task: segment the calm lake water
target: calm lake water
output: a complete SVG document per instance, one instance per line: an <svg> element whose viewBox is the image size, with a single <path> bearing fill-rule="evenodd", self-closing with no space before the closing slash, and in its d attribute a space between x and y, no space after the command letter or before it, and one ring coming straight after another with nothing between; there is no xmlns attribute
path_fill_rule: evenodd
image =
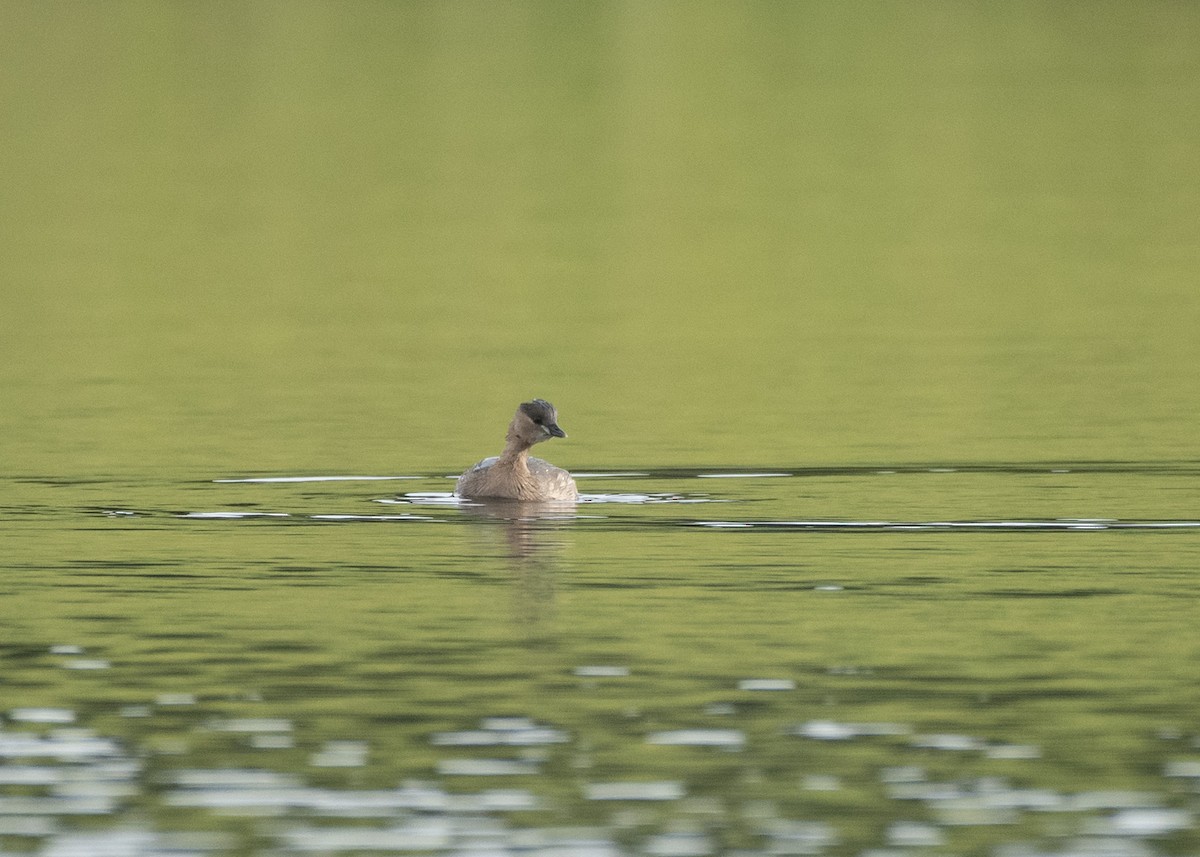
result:
<svg viewBox="0 0 1200 857"><path fill-rule="evenodd" d="M1200 853L1200 373L1200 113L1200 5L1127 3L8 3L0 5L0 582L0 853L49 857L370 854L572 857L751 855L1194 855ZM537 395L553 400L569 435L536 451L577 474L582 502L545 508L456 502L452 477L499 447L515 405Z"/></svg>

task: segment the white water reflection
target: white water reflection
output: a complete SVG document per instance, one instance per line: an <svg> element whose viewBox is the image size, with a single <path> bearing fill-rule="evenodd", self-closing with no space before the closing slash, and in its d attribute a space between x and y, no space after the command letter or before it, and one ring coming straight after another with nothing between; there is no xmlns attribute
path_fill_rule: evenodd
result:
<svg viewBox="0 0 1200 857"><path fill-rule="evenodd" d="M785 692L795 690L797 685L793 679L744 679L739 681L737 686L739 690L755 692Z"/></svg>
<svg viewBox="0 0 1200 857"><path fill-rule="evenodd" d="M863 737L871 737L905 735L911 732L911 727L902 724L892 723L850 723L822 720L814 720L800 725L793 730L793 734L806 738L824 741L846 741Z"/></svg>
<svg viewBox="0 0 1200 857"><path fill-rule="evenodd" d="M325 743L318 752L312 754L309 759L310 766L320 768L358 768L366 765L369 757L369 746L366 741L350 740L332 740Z"/></svg>
<svg viewBox="0 0 1200 857"><path fill-rule="evenodd" d="M525 829L515 821L524 814L547 807L538 787L557 751L572 753L581 740L568 731L527 716L488 716L471 729L433 732L429 744L456 754L438 759L431 780L403 782L392 788L319 787L297 773L270 769L260 756L256 767L185 767L150 775L138 756L144 751L80 728L52 728L78 715L70 709L26 708L9 710L6 720L31 731L0 733L0 836L22 836L42 841L38 854L136 857L227 854L242 846L238 838L224 833L178 833L142 827L128 815L129 802L151 798L165 807L248 819L280 854L424 853L448 857L461 854L681 855L726 853L707 826L726 817L724 804L706 797L709 785L699 784L696 796L684 779L597 779L579 784L578 799L592 803L666 808L651 829L645 829L632 853L617 845L617 830L574 828ZM1014 784L992 773L933 780L922 765L901 765L880 769L878 776L885 800L921 809L921 818L909 811L882 829L880 846L905 850L938 847L954 828L1017 825L1029 814L1079 818L1070 828L1078 837L1061 852L1095 840L1108 844L1094 853L1133 853L1150 841L1195 828L1195 813L1189 808L1171 805L1163 794L1129 791L1063 792ZM900 736L914 752L973 753L980 759L993 748L1020 749L1001 757L1021 765L1035 764L1039 756L1028 748L957 733L912 734L910 726L895 723L811 720L792 729L796 737L838 743ZM825 854L842 840L837 826L823 820L785 818L769 805L750 802L740 809L761 845L738 852L748 857L788 854ZM682 752L743 751L756 742L745 729L696 727L649 732L643 741ZM267 715L199 720L195 728L209 733L292 734L300 728L290 719ZM367 764L371 742L358 739L326 740L310 760L310 766ZM836 770L810 772L798 785L806 791L840 792L842 778ZM1200 760L1182 757L1164 766L1163 777L1189 781L1200 779ZM115 819L114 829L85 832L72 829L72 819L104 817ZM784 688L785 679L747 679L738 683L741 690ZM495 788L450 788L450 781L497 780ZM502 753L485 756L462 754L474 748L491 748ZM624 671L601 667L591 671L620 677ZM529 787L515 787L508 780L530 781ZM1005 846L995 853L1025 853ZM853 771L855 750L846 755Z"/></svg>
<svg viewBox="0 0 1200 857"><path fill-rule="evenodd" d="M650 744L673 746L713 747L733 750L742 748L746 741L745 733L734 729L679 729L652 733L646 737L646 742Z"/></svg>
<svg viewBox="0 0 1200 857"><path fill-rule="evenodd" d="M603 782L587 784L584 788L585 799L596 801L675 801L684 797L686 793L684 785L677 781L630 781L628 782Z"/></svg>
<svg viewBox="0 0 1200 857"><path fill-rule="evenodd" d="M793 475L785 472L720 472L718 473L697 473L696 478L750 479L786 477Z"/></svg>
<svg viewBox="0 0 1200 857"><path fill-rule="evenodd" d="M576 666L572 671L575 676L586 678L622 678L627 677L632 673L627 666L605 665Z"/></svg>
<svg viewBox="0 0 1200 857"><path fill-rule="evenodd" d="M424 492L407 492L396 498L377 498L374 502L384 504L422 505L466 508L502 506L507 505L521 508L532 514L542 509L551 510L569 510L580 504L610 504L633 505L658 504L684 504L728 502L717 498L705 497L690 497L669 492L651 493L626 492L622 493L581 493L577 501L561 501L541 503L526 503L503 499L491 500L476 498L461 498L449 492Z"/></svg>
<svg viewBox="0 0 1200 857"><path fill-rule="evenodd" d="M390 522L409 521L436 522L439 520L433 517L405 514L397 515L336 514L315 514L307 516L308 520L338 522Z"/></svg>
<svg viewBox="0 0 1200 857"><path fill-rule="evenodd" d="M191 512L183 513L178 517L195 519L234 520L261 518L287 518L291 516L287 513L281 512L254 512L232 511L208 511L206 512Z"/></svg>
<svg viewBox="0 0 1200 857"><path fill-rule="evenodd" d="M288 483L354 482L359 481L382 481L415 480L425 477L406 475L389 475L383 476L361 475L319 475L315 476L284 476L213 479L213 483L226 484L236 484L240 483L253 484Z"/></svg>
<svg viewBox="0 0 1200 857"><path fill-rule="evenodd" d="M1084 825L1084 832L1095 835L1141 837L1156 837L1188 829L1194 824L1194 818L1191 812L1179 809L1149 808L1120 810L1107 818L1093 819Z"/></svg>
<svg viewBox="0 0 1200 857"><path fill-rule="evenodd" d="M484 759L451 759L440 761L437 766L437 772L444 776L500 777L509 776L526 776L540 773L540 766L535 762L522 760L482 758Z"/></svg>
<svg viewBox="0 0 1200 857"><path fill-rule="evenodd" d="M15 722L64 724L75 722L75 712L69 709L49 708L18 708L11 710L8 714L8 718Z"/></svg>
<svg viewBox="0 0 1200 857"><path fill-rule="evenodd" d="M80 671L96 671L109 669L112 664L108 661L103 659L77 659L68 661L61 664L64 669Z"/></svg>
<svg viewBox="0 0 1200 857"><path fill-rule="evenodd" d="M291 721L280 718L240 718L216 720L210 722L207 727L213 731L224 732L251 733L270 733L289 732L293 728Z"/></svg>
<svg viewBox="0 0 1200 857"><path fill-rule="evenodd" d="M611 471L607 472L601 471L594 472L580 471L574 471L572 475L578 479L620 478L647 478L651 476L650 472L638 471Z"/></svg>
<svg viewBox="0 0 1200 857"><path fill-rule="evenodd" d="M87 730L54 730L46 736L24 733L0 733L0 759L25 759L48 758L66 762L70 761L85 762L119 755L119 748L115 742L105 738L99 737Z"/></svg>
<svg viewBox="0 0 1200 857"><path fill-rule="evenodd" d="M563 731L540 725L526 718L487 718L481 724L480 729L435 733L430 741L436 746L467 746L478 747L501 746L533 746L565 743L569 741L569 736Z"/></svg>

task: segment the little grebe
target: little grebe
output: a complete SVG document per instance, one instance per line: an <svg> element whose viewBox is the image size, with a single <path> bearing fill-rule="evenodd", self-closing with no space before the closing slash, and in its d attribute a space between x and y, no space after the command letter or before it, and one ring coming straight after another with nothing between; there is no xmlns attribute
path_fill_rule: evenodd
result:
<svg viewBox="0 0 1200 857"><path fill-rule="evenodd" d="M500 456L487 458L467 470L457 480L455 494L465 498L501 498L528 501L574 500L579 497L576 484L568 472L537 458L529 457L529 449L535 444L555 437L564 438L568 435L557 425L557 413L553 405L542 399L536 399L519 406L508 428L505 448Z"/></svg>

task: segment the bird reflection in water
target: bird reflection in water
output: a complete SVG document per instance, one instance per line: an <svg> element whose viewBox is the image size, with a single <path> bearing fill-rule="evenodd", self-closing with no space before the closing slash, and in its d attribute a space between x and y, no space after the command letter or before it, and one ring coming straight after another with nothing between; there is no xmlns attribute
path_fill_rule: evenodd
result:
<svg viewBox="0 0 1200 857"><path fill-rule="evenodd" d="M464 514L475 519L482 525L473 529L492 546L503 540L504 550L515 584L514 619L527 627L533 636L542 636L546 632L545 623L553 616L555 575L561 570L560 556L567 543L567 531L577 516L573 501L527 502L504 499L479 499L463 504L459 507Z"/></svg>

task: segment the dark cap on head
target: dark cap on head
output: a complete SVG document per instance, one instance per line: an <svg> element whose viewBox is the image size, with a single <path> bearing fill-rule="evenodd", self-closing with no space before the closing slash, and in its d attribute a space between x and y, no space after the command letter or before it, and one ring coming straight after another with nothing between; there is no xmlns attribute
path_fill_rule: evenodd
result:
<svg viewBox="0 0 1200 857"><path fill-rule="evenodd" d="M522 403L519 407L520 411L536 424L544 427L551 436L560 437L566 437L566 433L557 425L557 412L553 405L544 399L534 399L534 400Z"/></svg>
<svg viewBox="0 0 1200 857"><path fill-rule="evenodd" d="M534 421L543 420L547 417L553 418L557 415L554 406L544 399L535 399L531 401L522 403L519 409Z"/></svg>

